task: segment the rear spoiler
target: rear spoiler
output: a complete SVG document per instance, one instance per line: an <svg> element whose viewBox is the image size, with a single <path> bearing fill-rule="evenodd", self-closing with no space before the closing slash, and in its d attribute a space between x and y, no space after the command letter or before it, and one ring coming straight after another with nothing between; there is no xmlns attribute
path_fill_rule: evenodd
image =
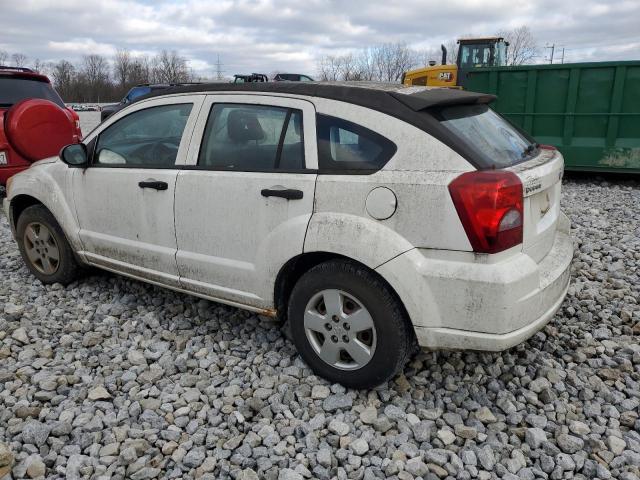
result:
<svg viewBox="0 0 640 480"><path fill-rule="evenodd" d="M408 94L400 92L389 92L393 97L414 111L419 111L435 107L476 104L488 104L496 100L497 96L488 94L472 92L462 90L443 88L437 89L422 89L416 93Z"/></svg>

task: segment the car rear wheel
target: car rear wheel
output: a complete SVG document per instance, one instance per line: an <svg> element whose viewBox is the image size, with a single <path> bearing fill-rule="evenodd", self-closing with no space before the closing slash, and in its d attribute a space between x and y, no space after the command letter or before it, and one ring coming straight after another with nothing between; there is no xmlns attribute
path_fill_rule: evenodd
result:
<svg viewBox="0 0 640 480"><path fill-rule="evenodd" d="M312 268L301 277L293 289L289 303L288 314L293 339L302 357L315 372L333 382L337 382L351 388L370 388L385 382L401 371L415 343L414 335L402 307L389 287L374 272L354 262L344 261L329 261Z"/></svg>
<svg viewBox="0 0 640 480"><path fill-rule="evenodd" d="M46 284L57 283L67 284L76 279L78 275L79 267L72 250L61 228L51 213L44 206L36 205L25 209L19 217L16 227L18 245L24 261L31 272L41 281Z"/></svg>

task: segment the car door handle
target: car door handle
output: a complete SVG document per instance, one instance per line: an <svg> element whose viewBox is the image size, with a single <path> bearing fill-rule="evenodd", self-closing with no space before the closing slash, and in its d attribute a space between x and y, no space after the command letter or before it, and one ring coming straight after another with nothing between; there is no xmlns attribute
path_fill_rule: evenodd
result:
<svg viewBox="0 0 640 480"><path fill-rule="evenodd" d="M267 197L271 197L271 196L284 198L288 200L297 200L303 198L303 191L295 189L262 189L261 192L262 196Z"/></svg>
<svg viewBox="0 0 640 480"><path fill-rule="evenodd" d="M168 185L166 182L162 181L158 181L151 179L143 181L142 181L138 183L139 187L142 188L149 188L157 190L166 190L168 189Z"/></svg>

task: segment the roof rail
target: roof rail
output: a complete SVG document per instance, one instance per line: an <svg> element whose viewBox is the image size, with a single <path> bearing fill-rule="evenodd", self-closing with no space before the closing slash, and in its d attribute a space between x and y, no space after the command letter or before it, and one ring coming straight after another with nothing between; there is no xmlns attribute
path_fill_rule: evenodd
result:
<svg viewBox="0 0 640 480"><path fill-rule="evenodd" d="M18 67L10 66L0 65L0 70L10 70L22 72L31 73L36 73L35 71L29 68L23 67Z"/></svg>

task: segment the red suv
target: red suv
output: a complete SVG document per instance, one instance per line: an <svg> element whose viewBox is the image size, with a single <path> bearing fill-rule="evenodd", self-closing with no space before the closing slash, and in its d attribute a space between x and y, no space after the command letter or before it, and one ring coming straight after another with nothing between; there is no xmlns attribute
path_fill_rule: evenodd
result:
<svg viewBox="0 0 640 480"><path fill-rule="evenodd" d="M66 106L51 84L48 78L29 69L12 67L0 66L0 186L4 187L8 178L29 167L31 163L57 154L64 145L78 142L82 137L78 114Z"/></svg>

